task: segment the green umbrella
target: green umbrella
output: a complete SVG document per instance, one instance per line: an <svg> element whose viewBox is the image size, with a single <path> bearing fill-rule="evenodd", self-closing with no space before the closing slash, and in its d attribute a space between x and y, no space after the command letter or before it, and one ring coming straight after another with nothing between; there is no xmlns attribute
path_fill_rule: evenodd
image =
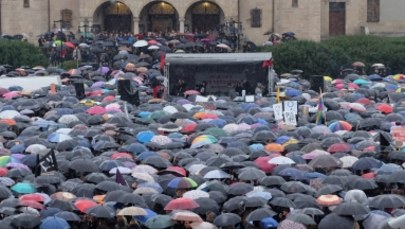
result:
<svg viewBox="0 0 405 229"><path fill-rule="evenodd" d="M156 120L157 120L163 117L164 116L168 115L167 114L165 111L161 110L159 110L152 112L152 114L150 116L151 119Z"/></svg>
<svg viewBox="0 0 405 229"><path fill-rule="evenodd" d="M61 46L63 43L63 41L59 40L55 40L53 44L56 46Z"/></svg>
<svg viewBox="0 0 405 229"><path fill-rule="evenodd" d="M158 229L170 227L174 225L173 221L171 220L170 216L166 215L157 215L148 219L145 224L149 229Z"/></svg>
<svg viewBox="0 0 405 229"><path fill-rule="evenodd" d="M36 188L30 183L20 182L11 187L11 191L12 190L17 193L22 194L27 194L34 193L36 192Z"/></svg>
<svg viewBox="0 0 405 229"><path fill-rule="evenodd" d="M202 133L204 134L211 135L217 138L223 137L227 137L228 136L227 131L226 133L223 129L216 127L211 127L207 129Z"/></svg>
<svg viewBox="0 0 405 229"><path fill-rule="evenodd" d="M81 31L80 36L82 36L86 38L93 38L94 36L94 34L90 32L82 32Z"/></svg>
<svg viewBox="0 0 405 229"><path fill-rule="evenodd" d="M5 167L7 164L8 163L10 162L10 156L1 156L0 159L0 167Z"/></svg>

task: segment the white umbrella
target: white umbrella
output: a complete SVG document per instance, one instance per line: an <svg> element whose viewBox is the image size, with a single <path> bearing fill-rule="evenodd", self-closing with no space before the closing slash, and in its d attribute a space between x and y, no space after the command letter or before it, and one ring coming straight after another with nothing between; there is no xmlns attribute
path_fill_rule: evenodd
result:
<svg viewBox="0 0 405 229"><path fill-rule="evenodd" d="M271 164L281 165L285 165L296 164L294 163L296 162L291 159L287 157L283 156L278 156L280 157L275 157L269 160L268 163Z"/></svg>
<svg viewBox="0 0 405 229"><path fill-rule="evenodd" d="M354 163L358 160L358 158L353 156L345 156L341 158L338 160L342 161L342 168L351 168Z"/></svg>
<svg viewBox="0 0 405 229"><path fill-rule="evenodd" d="M2 111L0 114L0 119L12 119L16 117L16 116L20 116L20 113L18 111L14 110L4 110L6 111Z"/></svg>
<svg viewBox="0 0 405 229"><path fill-rule="evenodd" d="M160 47L156 45L152 45L148 47L148 50L156 50L160 49Z"/></svg>
<svg viewBox="0 0 405 229"><path fill-rule="evenodd" d="M47 149L47 147L41 144L34 144L30 145L24 150L29 153L36 154L43 150Z"/></svg>
<svg viewBox="0 0 405 229"><path fill-rule="evenodd" d="M221 43L216 46L216 47L220 48L225 49L228 51L232 51L232 50L227 44Z"/></svg>
<svg viewBox="0 0 405 229"><path fill-rule="evenodd" d="M144 47L148 46L148 42L145 40L139 40L135 42L133 46L134 47L138 48L140 47Z"/></svg>
<svg viewBox="0 0 405 229"><path fill-rule="evenodd" d="M203 198L209 198L209 194L207 192L199 190L190 190L192 191L188 191L183 194L183 197L186 198L194 199Z"/></svg>

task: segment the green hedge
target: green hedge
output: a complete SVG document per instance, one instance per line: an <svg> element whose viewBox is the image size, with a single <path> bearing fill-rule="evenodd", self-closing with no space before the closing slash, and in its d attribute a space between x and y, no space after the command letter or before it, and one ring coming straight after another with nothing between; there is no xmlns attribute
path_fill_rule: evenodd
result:
<svg viewBox="0 0 405 229"><path fill-rule="evenodd" d="M294 69L302 69L306 75L313 75L315 74L337 76L341 67L346 68L350 67L352 62L361 61L370 67L373 63L383 63L392 70L392 73L405 73L405 38L395 38L368 36L342 36L320 42L302 41L295 41L277 46L263 48L262 50L273 52L276 71L280 73L288 72Z"/></svg>
<svg viewBox="0 0 405 229"><path fill-rule="evenodd" d="M37 65L48 66L49 62L47 58L43 53L40 48L32 44L25 42L21 41L17 41L4 39L5 40L0 40L0 64L8 64L14 67L27 66L32 66L32 67Z"/></svg>

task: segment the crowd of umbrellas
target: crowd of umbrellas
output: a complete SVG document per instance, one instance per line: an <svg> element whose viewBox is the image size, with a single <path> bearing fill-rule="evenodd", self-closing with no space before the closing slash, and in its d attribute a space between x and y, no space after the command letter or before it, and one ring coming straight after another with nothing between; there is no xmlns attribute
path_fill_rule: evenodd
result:
<svg viewBox="0 0 405 229"><path fill-rule="evenodd" d="M159 75L156 70L132 64L120 70L111 71L103 68L93 71L90 66L62 73L65 85L28 91L18 86L0 89L0 228L35 228L48 229L71 228L194 228L199 229L222 228L317 228L321 229L376 228L405 228L404 170L405 152L390 134L392 127L400 127L405 121L405 108L403 86L405 76L400 74L387 76L349 74L346 78L333 80L325 76L329 88L323 94L325 123L315 124L316 109L321 95L308 89L308 81L293 78L281 79L278 85L283 85L285 99L297 101L300 107L297 127L292 128L275 121L272 105L276 103L276 98L269 97L257 98L254 103L235 102L227 97L219 97L203 103L196 102L194 94L185 98L169 97L165 100L153 98L141 91L141 105L135 106L121 101L117 95L117 79L122 78L129 79L135 88L146 88L142 76ZM75 96L75 88L67 82L80 80L86 84L85 98L80 100ZM301 111L302 106L310 106L309 115ZM92 78L83 79L86 71L91 71ZM51 72L56 69L29 70Z"/></svg>

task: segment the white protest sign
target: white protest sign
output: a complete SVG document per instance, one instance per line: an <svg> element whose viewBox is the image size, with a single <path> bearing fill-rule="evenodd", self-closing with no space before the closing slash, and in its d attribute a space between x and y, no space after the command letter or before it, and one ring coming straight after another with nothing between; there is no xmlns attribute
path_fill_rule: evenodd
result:
<svg viewBox="0 0 405 229"><path fill-rule="evenodd" d="M245 102L250 103L251 103L255 102L255 96L253 95L246 95L245 98Z"/></svg>
<svg viewBox="0 0 405 229"><path fill-rule="evenodd" d="M285 124L288 125L296 126L297 124L296 118L296 114L294 112L288 111L284 111L284 116Z"/></svg>
<svg viewBox="0 0 405 229"><path fill-rule="evenodd" d="M283 120L283 108L281 103L277 103L279 104L273 104L273 110L275 118L275 120L279 121L282 120Z"/></svg>
<svg viewBox="0 0 405 229"><path fill-rule="evenodd" d="M195 101L196 102L208 102L209 100L209 98L207 97L202 96L198 95L197 94Z"/></svg>
<svg viewBox="0 0 405 229"><path fill-rule="evenodd" d="M290 111L295 113L293 114L298 114L298 105L297 101L284 101L284 111Z"/></svg>

